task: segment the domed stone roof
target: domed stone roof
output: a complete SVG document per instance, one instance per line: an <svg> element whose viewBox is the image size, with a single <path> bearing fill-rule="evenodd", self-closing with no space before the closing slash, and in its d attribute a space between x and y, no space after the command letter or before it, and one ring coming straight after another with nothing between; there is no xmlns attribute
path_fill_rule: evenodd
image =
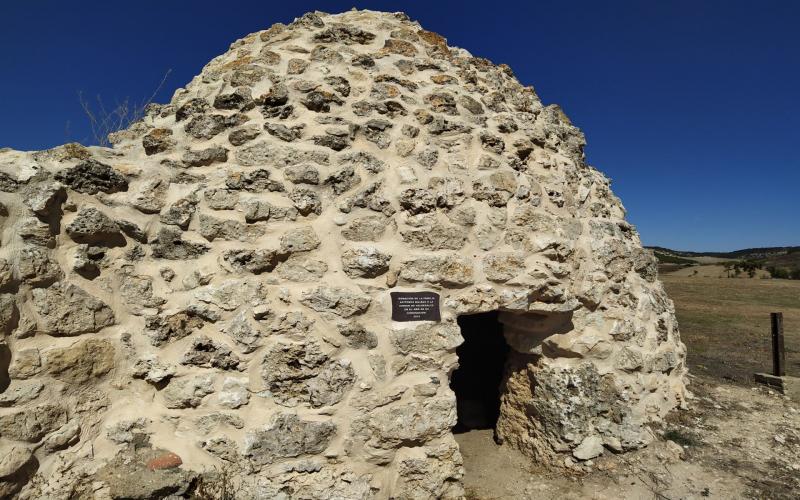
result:
<svg viewBox="0 0 800 500"><path fill-rule="evenodd" d="M335 15L312 13L243 38L209 64L166 105L151 105L142 120L112 136L113 148L65 146L42 152L0 151L2 310L6 354L0 361L0 435L12 472L0 479L0 496L25 488L32 496L55 497L66 491L101 491L113 498L190 491L201 472L226 467L246 483L243 495L273 499L281 493L313 498L459 498L462 459L451 431L457 420L456 398L448 384L462 339L457 317L497 310L509 351L503 382L496 436L536 460L563 464L563 453L585 460L607 448L617 452L642 447L652 438L646 425L684 401L685 349L680 341L672 304L657 279L655 264L601 173L585 163L583 135L556 105L543 105L532 88L519 84L510 68L471 55L398 13L353 11ZM425 292L423 321L408 307L393 322L393 292Z"/></svg>

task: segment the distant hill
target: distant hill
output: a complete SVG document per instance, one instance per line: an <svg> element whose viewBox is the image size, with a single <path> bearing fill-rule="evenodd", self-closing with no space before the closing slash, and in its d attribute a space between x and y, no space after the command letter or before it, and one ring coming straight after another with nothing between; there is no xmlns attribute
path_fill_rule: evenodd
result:
<svg viewBox="0 0 800 500"><path fill-rule="evenodd" d="M653 250L664 270L669 272L682 267L713 264L733 266L738 269L744 269L757 268L766 270L774 278L800 279L800 246L770 247L750 248L726 252L700 252L673 250L665 247L651 246L646 248Z"/></svg>
<svg viewBox="0 0 800 500"><path fill-rule="evenodd" d="M735 260L755 260L767 258L772 258L796 253L800 253L800 246L770 247L750 248L727 252L699 252L672 250L664 247L652 246L647 247L659 253L681 257L711 257Z"/></svg>

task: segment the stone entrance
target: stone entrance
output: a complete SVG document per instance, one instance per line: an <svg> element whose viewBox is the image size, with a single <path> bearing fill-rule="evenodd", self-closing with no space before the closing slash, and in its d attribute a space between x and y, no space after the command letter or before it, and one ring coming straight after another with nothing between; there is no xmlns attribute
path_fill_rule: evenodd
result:
<svg viewBox="0 0 800 500"><path fill-rule="evenodd" d="M509 347L503 335L503 326L498 319L499 315L498 310L484 313L459 316L458 321L464 341L457 349L459 367L451 376L451 388L456 393L458 420L453 432L457 434L478 429L494 429L500 413L500 393Z"/></svg>

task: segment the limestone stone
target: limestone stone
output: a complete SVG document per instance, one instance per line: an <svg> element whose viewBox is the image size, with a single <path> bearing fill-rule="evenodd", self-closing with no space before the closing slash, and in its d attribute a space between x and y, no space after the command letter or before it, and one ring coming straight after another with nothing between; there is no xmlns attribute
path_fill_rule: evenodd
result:
<svg viewBox="0 0 800 500"><path fill-rule="evenodd" d="M64 274L56 261L51 257L50 252L40 247L30 245L26 245L20 249L16 262L16 266L19 279L33 287L39 287L48 286L53 283L62 279Z"/></svg>
<svg viewBox="0 0 800 500"><path fill-rule="evenodd" d="M335 360L325 364L319 371L318 375L308 380L307 385L311 407L319 407L333 405L341 401L344 396L354 383L356 378L354 370L350 362L346 360Z"/></svg>
<svg viewBox="0 0 800 500"><path fill-rule="evenodd" d="M44 386L41 382L35 381L13 381L0 396L0 407L20 406L35 399L43 390Z"/></svg>
<svg viewBox="0 0 800 500"><path fill-rule="evenodd" d="M230 279L216 285L208 285L195 291L194 297L198 300L215 306L226 311L232 311L246 304L253 306L262 305L266 292L259 283L246 280L236 279ZM205 314L203 319L216 321L218 318L212 318ZM192 314L199 314L199 310L195 310Z"/></svg>
<svg viewBox="0 0 800 500"><path fill-rule="evenodd" d="M174 367L161 361L153 354L146 354L139 358L132 367L132 376L136 378L140 378L150 383L158 384L174 376L176 372Z"/></svg>
<svg viewBox="0 0 800 500"><path fill-rule="evenodd" d="M278 340L267 347L262 363L261 375L272 397L277 403L287 406L294 406L300 403L309 403L311 399L309 382L319 376L322 369L329 360L328 356L322 351L318 343L311 341L295 341ZM323 380L320 385L324 384Z"/></svg>
<svg viewBox="0 0 800 500"><path fill-rule="evenodd" d="M152 343L157 346L183 338L189 335L198 329L203 327L205 323L205 319L194 310L189 309L166 316L160 315L155 315L146 317L145 325Z"/></svg>
<svg viewBox="0 0 800 500"><path fill-rule="evenodd" d="M202 402L204 397L214 392L213 383L213 379L211 375L202 375L190 378L182 378L172 379L167 387L162 392L165 406L172 409L191 408L198 407Z"/></svg>
<svg viewBox="0 0 800 500"><path fill-rule="evenodd" d="M134 275L132 268L127 266L122 268L116 273L117 276L120 295L126 300L128 307L132 314L141 315L146 308L158 308L168 301L167 300L154 294L153 287L153 278L146 275Z"/></svg>
<svg viewBox="0 0 800 500"><path fill-rule="evenodd" d="M228 377L223 382L221 390L217 395L218 405L228 408L235 409L248 404L250 397L247 387L247 379L240 379Z"/></svg>
<svg viewBox="0 0 800 500"><path fill-rule="evenodd" d="M318 193L310 189L304 188L295 188L289 194L289 199L292 201L293 205L301 215L308 216L313 214L318 215L322 213L322 201Z"/></svg>
<svg viewBox="0 0 800 500"><path fill-rule="evenodd" d="M229 190L241 190L253 192L276 191L284 191L283 184L271 178L271 174L269 170L263 169L259 169L246 172L234 172L229 175L225 183Z"/></svg>
<svg viewBox="0 0 800 500"><path fill-rule="evenodd" d="M368 330L361 324L357 322L349 322L339 326L339 333L347 339L347 343L350 347L358 349L360 348L375 349L378 345L378 338L376 334Z"/></svg>
<svg viewBox="0 0 800 500"><path fill-rule="evenodd" d="M320 183L320 174L318 168L312 165L304 164L287 167L284 171L284 175L292 182L296 184L307 184L316 185Z"/></svg>
<svg viewBox="0 0 800 500"><path fill-rule="evenodd" d="M4 480L6 478L12 476L19 471L33 458L33 454L31 450L23 446L12 446L8 449L5 449L2 458L0 458L0 478Z"/></svg>
<svg viewBox="0 0 800 500"><path fill-rule="evenodd" d="M154 129L142 138L142 145L146 154L148 155L152 155L168 151L174 147L176 143L172 137L173 133L172 129L166 128L161 128L157 129Z"/></svg>
<svg viewBox="0 0 800 500"><path fill-rule="evenodd" d="M320 247L321 241L312 227L303 227L289 231L280 237L280 248L282 253L287 254L302 252L307 252Z"/></svg>
<svg viewBox="0 0 800 500"><path fill-rule="evenodd" d="M361 429L357 426L359 434L364 433L378 448L397 448L406 443L415 443L422 444L430 441L448 432L456 422L455 397L443 397L429 398L422 401L410 401L406 404L396 404L376 409L370 415L366 423L366 429Z"/></svg>
<svg viewBox="0 0 800 500"><path fill-rule="evenodd" d="M300 137L302 128L290 128L282 124L267 123L264 128L269 134L286 142L291 142Z"/></svg>
<svg viewBox="0 0 800 500"><path fill-rule="evenodd" d="M32 442L37 442L50 432L58 429L67 422L67 411L59 405L47 403L14 411L0 415L0 437L19 441Z"/></svg>
<svg viewBox="0 0 800 500"><path fill-rule="evenodd" d="M301 297L300 302L313 310L320 312L330 312L336 315L346 318L366 312L369 306L371 301L370 297L346 288L338 287L320 287L304 292Z"/></svg>
<svg viewBox="0 0 800 500"><path fill-rule="evenodd" d="M234 115L228 116L217 114L208 115L204 114L195 116L183 127L187 134L196 139L210 139L228 128L232 128L241 125L247 121L246 115Z"/></svg>
<svg viewBox="0 0 800 500"><path fill-rule="evenodd" d="M245 221L248 223L252 223L260 221L265 221L270 218L272 206L268 203L257 199L246 199L241 202L241 206L245 214Z"/></svg>
<svg viewBox="0 0 800 500"><path fill-rule="evenodd" d="M510 172L505 171L501 172L496 172L477 180L473 184L473 198L480 201L485 201L491 206L499 207L504 206L516 191L517 185L514 174Z"/></svg>
<svg viewBox="0 0 800 500"><path fill-rule="evenodd" d="M107 340L91 339L77 342L68 347L49 350L44 352L45 366L46 371L55 378L73 384L83 384L94 378L102 377L111 371L114 367L115 350L113 344Z"/></svg>
<svg viewBox="0 0 800 500"><path fill-rule="evenodd" d="M506 282L518 276L524 272L526 268L524 255L516 253L504 253L496 252L486 256L483 261L483 270L488 280L496 282Z"/></svg>
<svg viewBox="0 0 800 500"><path fill-rule="evenodd" d="M152 249L153 257L171 260L183 260L196 258L210 250L208 246L202 243L196 243L183 239L182 234L179 230L166 227L162 227L159 231L154 239L150 242Z"/></svg>
<svg viewBox="0 0 800 500"><path fill-rule="evenodd" d="M59 282L46 289L32 289L32 301L39 318L39 327L42 332L54 336L72 336L84 333L96 332L115 323L115 316L113 310L105 303L75 285L63 282Z"/></svg>
<svg viewBox="0 0 800 500"><path fill-rule="evenodd" d="M216 239L227 240L250 241L254 240L263 234L263 228L258 226L250 226L236 220L218 218L204 214L200 214L198 220L198 232L209 241L213 241Z"/></svg>
<svg viewBox="0 0 800 500"><path fill-rule="evenodd" d="M348 227L342 230L342 236L346 239L352 241L376 241L381 238L385 231L388 224L384 216L370 216L360 217L353 220Z"/></svg>
<svg viewBox="0 0 800 500"><path fill-rule="evenodd" d="M256 125L248 125L234 130L229 133L228 138L229 142L234 146L240 146L258 137L261 133L261 129Z"/></svg>
<svg viewBox="0 0 800 500"><path fill-rule="evenodd" d="M11 445L0 448L0 497L7 498L13 498L18 491L30 480L32 472L36 469L37 464L32 450L23 446Z"/></svg>
<svg viewBox="0 0 800 500"><path fill-rule="evenodd" d="M227 347L220 343L213 341L208 336L201 335L193 339L191 344L188 349L181 358L180 363L186 365L191 365L209 368L213 367L225 370L243 370L244 367L241 360Z"/></svg>
<svg viewBox="0 0 800 500"><path fill-rule="evenodd" d="M199 167L211 165L215 163L226 162L228 157L228 150L223 147L213 147L200 150L186 152L182 157L183 163L188 167Z"/></svg>
<svg viewBox="0 0 800 500"><path fill-rule="evenodd" d="M225 251L222 255L222 260L231 267L234 271L244 271L256 274L260 274L271 271L275 268L279 261L279 255L277 251L266 249L251 250L247 249L242 249L238 250L231 250Z"/></svg>
<svg viewBox="0 0 800 500"><path fill-rule="evenodd" d="M198 114L202 113L208 109L209 109L209 105L208 101L202 98L191 98L181 104L175 112L175 119L179 122Z"/></svg>
<svg viewBox="0 0 800 500"><path fill-rule="evenodd" d="M178 468L158 469L153 470L147 467L148 462L164 455L164 451L146 447L120 453L97 472L96 479L107 486L107 490L112 499L131 499L142 500L152 498L168 498L173 495L179 498L187 493L198 474Z"/></svg>
<svg viewBox="0 0 800 500"><path fill-rule="evenodd" d="M5 288L10 286L14 284L15 280L14 271L14 267L9 260L0 257L0 288ZM18 263L16 267L20 266Z"/></svg>
<svg viewBox="0 0 800 500"><path fill-rule="evenodd" d="M314 35L314 41L327 43L336 42L341 42L347 44L355 43L363 45L369 43L375 39L375 34L354 26L346 25L335 25L324 30Z"/></svg>
<svg viewBox="0 0 800 500"><path fill-rule="evenodd" d="M33 186L27 193L24 202L36 215L45 218L59 215L60 208L67 197L64 185L58 182L46 182Z"/></svg>
<svg viewBox="0 0 800 500"><path fill-rule="evenodd" d="M219 189L215 188L213 189L206 189L204 192L204 197L210 208L217 210L230 210L235 208L239 200L239 196L238 192L226 189Z"/></svg>
<svg viewBox="0 0 800 500"><path fill-rule="evenodd" d="M299 256L293 256L278 265L276 272L281 279L291 282L299 282L303 283L312 282L316 282L323 277L328 270L328 265L322 261L306 258Z"/></svg>
<svg viewBox="0 0 800 500"><path fill-rule="evenodd" d="M150 433L147 429L148 423L148 419L139 416L138 418L126 419L115 422L106 426L106 436L110 441L120 444L144 444L148 442Z"/></svg>
<svg viewBox="0 0 800 500"><path fill-rule="evenodd" d="M102 244L108 246L112 246L120 241L121 233L117 224L109 217L94 207L90 207L81 210L73 220L66 227L66 232L71 238L77 242L82 243Z"/></svg>
<svg viewBox="0 0 800 500"><path fill-rule="evenodd" d="M401 207L412 215L422 213L432 212L436 207L436 200L434 196L429 190L420 188L411 188L403 191L400 196L399 201Z"/></svg>
<svg viewBox="0 0 800 500"><path fill-rule="evenodd" d="M455 499L464 497L464 491L460 484L463 473L461 456L455 443L441 443L443 444L423 448L424 453L402 450L398 454L398 477L393 489L398 498L430 498Z"/></svg>
<svg viewBox="0 0 800 500"><path fill-rule="evenodd" d="M188 227L196 210L197 200L192 197L190 198L181 198L164 209L161 213L159 219L164 224L177 226L184 230L188 229Z"/></svg>
<svg viewBox="0 0 800 500"><path fill-rule="evenodd" d="M53 248L55 245L55 238L51 231L51 226L41 221L35 217L30 217L20 220L17 226L17 233L24 242L44 247Z"/></svg>
<svg viewBox="0 0 800 500"><path fill-rule="evenodd" d="M345 274L352 278L373 278L388 272L391 255L379 251L376 247L370 246L359 247L345 250L342 254L342 263Z"/></svg>
<svg viewBox="0 0 800 500"><path fill-rule="evenodd" d="M438 222L433 222L429 224L424 223L418 228L408 230L404 230L400 232L403 239L409 246L430 250L459 250L466 244L468 233L461 227L449 225Z"/></svg>
<svg viewBox="0 0 800 500"><path fill-rule="evenodd" d="M328 421L319 421L301 420L296 414L284 413L277 413L264 428L249 432L245 439L244 455L255 463L261 465L270 464L279 459L291 458L320 453L327 447L336 432L336 426Z"/></svg>
<svg viewBox="0 0 800 500"><path fill-rule="evenodd" d="M147 243L147 235L145 231L135 223L128 221L123 219L116 221L117 225L124 234L129 237L140 243Z"/></svg>
<svg viewBox="0 0 800 500"><path fill-rule="evenodd" d="M253 351L260 345L262 337L260 326L254 324L252 318L252 314L246 310L242 310L223 328L223 332L232 338L236 344L243 352L248 353Z"/></svg>
<svg viewBox="0 0 800 500"><path fill-rule="evenodd" d="M238 88L233 92L216 96L213 103L213 107L217 109L238 110L245 108L251 107L253 104L252 94L249 88Z"/></svg>
<svg viewBox="0 0 800 500"><path fill-rule="evenodd" d="M596 435L588 436L582 440L580 444L572 451L572 455L579 460L589 460L597 457L603 453L603 441L601 437Z"/></svg>
<svg viewBox="0 0 800 500"><path fill-rule="evenodd" d="M463 287L474 283L473 266L467 259L455 254L444 256L436 255L407 258L401 262L399 276L403 280L410 282L426 282L432 284L436 284L447 287Z"/></svg>
<svg viewBox="0 0 800 500"><path fill-rule="evenodd" d="M9 376L13 379L28 379L40 373L42 367L40 351L36 348L29 348L27 349L21 349L15 352L8 369Z"/></svg>
<svg viewBox="0 0 800 500"><path fill-rule="evenodd" d="M128 182L124 176L110 166L99 162L95 160L88 160L73 167L60 172L56 174L55 179L63 183L73 190L82 193L94 195L100 192L109 194L120 191L127 191L128 187Z"/></svg>
<svg viewBox="0 0 800 500"><path fill-rule="evenodd" d="M0 331L4 336L9 334L16 328L19 321L19 312L16 303L15 296L11 294L0 294Z"/></svg>
<svg viewBox="0 0 800 500"><path fill-rule="evenodd" d="M71 420L65 425L45 438L43 442L45 450L52 453L69 447L75 444L79 441L81 430L80 425L76 419Z"/></svg>
<svg viewBox="0 0 800 500"><path fill-rule="evenodd" d="M464 341L456 324L450 323L431 324L425 323L412 328L404 328L392 329L390 334L392 342L399 352L406 354L429 354L441 351L452 351Z"/></svg>
<svg viewBox="0 0 800 500"><path fill-rule="evenodd" d="M162 179L158 178L147 180L141 184L131 199L131 205L143 213L150 214L159 213L162 209L164 205L164 201L169 183Z"/></svg>

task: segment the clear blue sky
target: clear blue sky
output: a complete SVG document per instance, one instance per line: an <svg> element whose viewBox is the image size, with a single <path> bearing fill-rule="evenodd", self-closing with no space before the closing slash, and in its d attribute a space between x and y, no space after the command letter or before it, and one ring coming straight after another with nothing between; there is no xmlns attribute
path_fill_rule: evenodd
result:
<svg viewBox="0 0 800 500"><path fill-rule="evenodd" d="M800 1L742 0L482 2L290 1L73 1L2 0L0 7L0 145L23 149L42 149L70 141L89 143L88 125L76 98L79 91L89 96L102 95L107 102L124 99L143 100L153 91L168 68L173 71L155 101L165 102L213 57L224 52L233 40L277 22L289 22L309 9L336 12L356 7L405 12L455 45L496 62L509 64L523 83L533 85L545 103L559 103L588 137L588 161L611 177L616 194L620 196L646 244L690 250L728 250L755 246L800 245Z"/></svg>

